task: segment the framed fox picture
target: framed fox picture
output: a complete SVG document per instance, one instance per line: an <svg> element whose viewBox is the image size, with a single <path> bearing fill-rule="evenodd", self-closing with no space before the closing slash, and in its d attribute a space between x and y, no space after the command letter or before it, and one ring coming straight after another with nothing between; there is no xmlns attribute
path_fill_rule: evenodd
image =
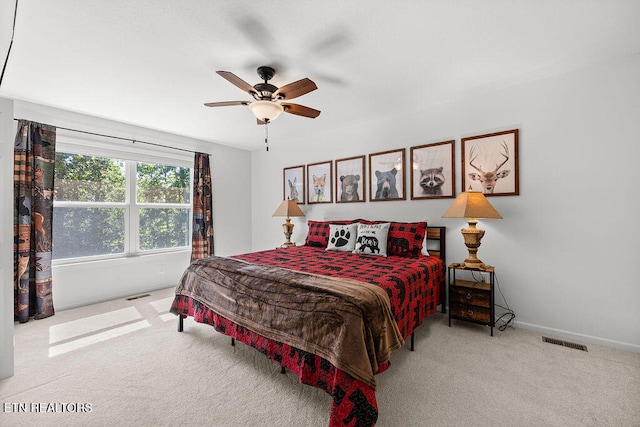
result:
<svg viewBox="0 0 640 427"><path fill-rule="evenodd" d="M308 180L307 185L307 204L322 203L333 203L332 178L332 161L307 164L307 176Z"/></svg>

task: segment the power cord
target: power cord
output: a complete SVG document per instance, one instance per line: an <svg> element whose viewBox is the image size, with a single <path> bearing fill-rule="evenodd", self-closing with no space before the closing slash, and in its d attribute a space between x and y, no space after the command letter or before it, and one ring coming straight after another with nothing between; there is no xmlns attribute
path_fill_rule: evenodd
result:
<svg viewBox="0 0 640 427"><path fill-rule="evenodd" d="M496 319L494 324L498 325L498 322L503 322L503 324L499 325L498 328L501 332L502 331L506 330L509 326L513 324L516 316L514 311L510 308L507 301L500 288L498 278L494 272L495 278L496 286L506 306L506 307L496 304L494 305L506 311L500 317ZM502 319L506 317L506 320Z"/></svg>
<svg viewBox="0 0 640 427"><path fill-rule="evenodd" d="M5 61L0 76L0 87L1 87L5 72L9 58L12 47L15 32L16 20L18 4L18 0L16 0L15 5L12 32L11 37Z"/></svg>
<svg viewBox="0 0 640 427"><path fill-rule="evenodd" d="M506 330L515 320L516 316L514 311L510 308L506 299L500 288L498 277L496 273L494 272L495 285L506 306L506 307L498 304L494 302L494 305L505 311L502 315L495 320L494 325L496 325L500 322L503 323L496 327L501 331ZM476 277L476 271L472 271L472 278L477 282L484 282L485 280L480 273L480 278Z"/></svg>

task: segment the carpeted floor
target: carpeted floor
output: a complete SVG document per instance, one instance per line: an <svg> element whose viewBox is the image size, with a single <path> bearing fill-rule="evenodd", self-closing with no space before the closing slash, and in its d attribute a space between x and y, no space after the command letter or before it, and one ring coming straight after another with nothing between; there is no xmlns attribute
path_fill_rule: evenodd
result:
<svg viewBox="0 0 640 427"><path fill-rule="evenodd" d="M321 391L298 383L296 376L280 374L279 367L254 350L242 344L231 347L229 338L187 319L184 333L177 333L177 318L168 312L174 289L165 289L132 301L122 299L60 312L51 318L15 326L15 376L0 382L0 426L62 425L75 426L327 426L331 398ZM377 395L380 413L379 426L640 426L640 355L593 345L586 352L542 342L540 334L511 328L490 337L488 328L459 322L448 328L446 315L438 314L428 319L416 332L416 352L410 352L407 345L393 354L391 369L380 375Z"/></svg>

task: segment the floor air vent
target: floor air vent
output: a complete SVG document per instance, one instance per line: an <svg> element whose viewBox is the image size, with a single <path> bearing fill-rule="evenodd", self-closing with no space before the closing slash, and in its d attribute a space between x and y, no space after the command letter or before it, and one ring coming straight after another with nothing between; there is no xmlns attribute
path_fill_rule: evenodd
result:
<svg viewBox="0 0 640 427"><path fill-rule="evenodd" d="M562 346L571 348L583 351L588 351L586 345L578 344L561 340L552 338L544 337L542 337L543 342L549 343Z"/></svg>
<svg viewBox="0 0 640 427"><path fill-rule="evenodd" d="M138 299L150 296L150 294L141 294L143 295L134 296L126 298L127 301L135 300Z"/></svg>

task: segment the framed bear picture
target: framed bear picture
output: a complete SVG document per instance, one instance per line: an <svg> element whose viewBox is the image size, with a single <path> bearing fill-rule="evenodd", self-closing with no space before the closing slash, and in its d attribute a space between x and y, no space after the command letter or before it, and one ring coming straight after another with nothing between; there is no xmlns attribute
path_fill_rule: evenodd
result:
<svg viewBox="0 0 640 427"><path fill-rule="evenodd" d="M332 161L307 164L307 204L324 203L333 203L332 174Z"/></svg>
<svg viewBox="0 0 640 427"><path fill-rule="evenodd" d="M400 149L370 154L369 157L369 175L370 201L381 201L406 200L405 185L405 149Z"/></svg>
<svg viewBox="0 0 640 427"><path fill-rule="evenodd" d="M337 160L335 161L336 191L336 203L361 202L365 202L365 155Z"/></svg>
<svg viewBox="0 0 640 427"><path fill-rule="evenodd" d="M299 204L305 204L305 187L304 182L305 172L304 165L299 166L289 167L283 169L283 200L289 199L294 200Z"/></svg>
<svg viewBox="0 0 640 427"><path fill-rule="evenodd" d="M410 148L410 163L412 167L411 174L411 200L420 199L455 198L455 140L450 141L440 142Z"/></svg>

